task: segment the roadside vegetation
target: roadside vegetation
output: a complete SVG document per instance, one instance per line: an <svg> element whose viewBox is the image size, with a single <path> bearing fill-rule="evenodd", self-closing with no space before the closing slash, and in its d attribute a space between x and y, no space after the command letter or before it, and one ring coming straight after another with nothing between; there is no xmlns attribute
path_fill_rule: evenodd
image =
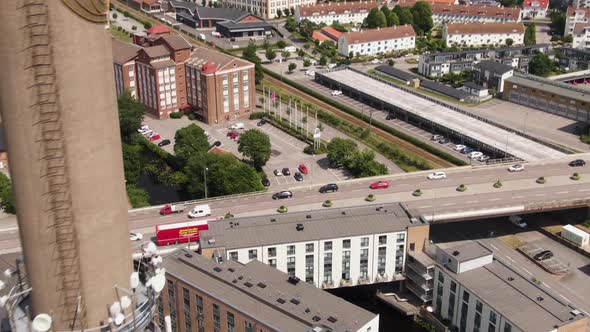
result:
<svg viewBox="0 0 590 332"><path fill-rule="evenodd" d="M0 172L0 205L4 212L12 214L16 213L16 207L14 197L13 195L11 182L9 178L5 174Z"/></svg>

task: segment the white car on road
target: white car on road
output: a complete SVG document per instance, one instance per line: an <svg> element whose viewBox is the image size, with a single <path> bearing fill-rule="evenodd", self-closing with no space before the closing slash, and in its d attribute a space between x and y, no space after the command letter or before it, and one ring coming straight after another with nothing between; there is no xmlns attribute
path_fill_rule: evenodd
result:
<svg viewBox="0 0 590 332"><path fill-rule="evenodd" d="M315 71L309 70L307 70L305 74L306 75L311 77L315 77Z"/></svg>
<svg viewBox="0 0 590 332"><path fill-rule="evenodd" d="M437 171L432 173L427 176L427 179L432 180L442 179L446 178L446 174L443 172Z"/></svg>
<svg viewBox="0 0 590 332"><path fill-rule="evenodd" d="M526 222L523 219L523 218L517 215L513 215L509 217L509 221L516 226L520 228L525 228L528 226Z"/></svg>
<svg viewBox="0 0 590 332"><path fill-rule="evenodd" d="M143 239L143 234L139 233L130 233L130 240L133 241L139 241Z"/></svg>
<svg viewBox="0 0 590 332"><path fill-rule="evenodd" d="M524 170L525 169L523 165L519 164L517 164L510 166L508 169L509 172L519 172Z"/></svg>
<svg viewBox="0 0 590 332"><path fill-rule="evenodd" d="M467 147L464 145L459 144L455 146L454 149L456 151L461 151Z"/></svg>
<svg viewBox="0 0 590 332"><path fill-rule="evenodd" d="M331 92L332 97L333 96L337 96L342 95L342 91L338 90L335 90Z"/></svg>
<svg viewBox="0 0 590 332"><path fill-rule="evenodd" d="M468 156L469 158L474 159L478 159L482 157L483 155L483 153L478 151L474 151L468 154Z"/></svg>

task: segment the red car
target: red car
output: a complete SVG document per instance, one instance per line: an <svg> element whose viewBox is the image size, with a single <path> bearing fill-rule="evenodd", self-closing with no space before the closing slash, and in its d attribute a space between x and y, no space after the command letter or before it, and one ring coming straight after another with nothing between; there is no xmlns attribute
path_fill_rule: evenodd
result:
<svg viewBox="0 0 590 332"><path fill-rule="evenodd" d="M308 172L308 170L305 164L300 164L298 167L299 171L303 174L307 174Z"/></svg>
<svg viewBox="0 0 590 332"><path fill-rule="evenodd" d="M387 181L383 181L383 180L371 184L370 187L372 189L385 189L389 187L389 182Z"/></svg>
<svg viewBox="0 0 590 332"><path fill-rule="evenodd" d="M239 134L240 133L234 132L230 132L226 135L231 139L236 140L234 139L238 138Z"/></svg>
<svg viewBox="0 0 590 332"><path fill-rule="evenodd" d="M148 139L151 141L155 141L160 139L162 137L158 134L152 136Z"/></svg>

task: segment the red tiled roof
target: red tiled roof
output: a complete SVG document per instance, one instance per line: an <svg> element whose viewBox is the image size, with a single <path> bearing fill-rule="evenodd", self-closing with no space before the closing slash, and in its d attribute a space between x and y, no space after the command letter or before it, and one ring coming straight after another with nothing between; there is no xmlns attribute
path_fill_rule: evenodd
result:
<svg viewBox="0 0 590 332"><path fill-rule="evenodd" d="M301 17L307 17L314 16L314 14L321 16L336 14L343 14L347 12L347 11L357 13L365 10L368 14L372 8L378 8L387 2L367 1L359 1L357 2L343 2L327 3L304 6L299 7Z"/></svg>
<svg viewBox="0 0 590 332"><path fill-rule="evenodd" d="M580 11L584 12L584 17L590 17L590 8L577 8L569 6L567 10L567 16L574 16L575 12L580 12Z"/></svg>
<svg viewBox="0 0 590 332"><path fill-rule="evenodd" d="M523 3L523 7L528 8L541 8L545 9L548 8L549 4L549 0L525 0Z"/></svg>
<svg viewBox="0 0 590 332"><path fill-rule="evenodd" d="M324 27L321 31L323 34L329 37L334 40L338 40L343 33L331 27Z"/></svg>
<svg viewBox="0 0 590 332"><path fill-rule="evenodd" d="M520 8L514 7L494 7L486 6L464 5L460 5L440 3L433 2L432 0L424 0L431 4L433 14L449 14L470 16L491 17L499 17L517 19L520 17ZM400 0L398 4L403 7L412 7L418 0Z"/></svg>
<svg viewBox="0 0 590 332"><path fill-rule="evenodd" d="M349 44L353 44L392 39L408 37L415 37L416 35L414 30L412 26L408 24L404 25L385 28L364 30L356 32L350 32L342 34L342 38L345 38Z"/></svg>
<svg viewBox="0 0 590 332"><path fill-rule="evenodd" d="M326 40L330 40L332 39L322 33L321 31L314 31L311 38L314 40L319 40L319 42L322 42Z"/></svg>
<svg viewBox="0 0 590 332"><path fill-rule="evenodd" d="M169 33L171 30L167 26L163 25L155 25L148 29L147 32L149 34L158 34Z"/></svg>

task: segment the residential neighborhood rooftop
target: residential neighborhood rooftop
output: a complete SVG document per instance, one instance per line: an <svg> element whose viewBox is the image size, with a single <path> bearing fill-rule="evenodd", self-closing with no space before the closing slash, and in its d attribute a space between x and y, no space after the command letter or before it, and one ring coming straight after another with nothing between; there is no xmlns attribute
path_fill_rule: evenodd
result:
<svg viewBox="0 0 590 332"><path fill-rule="evenodd" d="M489 17L510 19L519 20L521 10L517 7L497 7L489 6L467 5L462 5L439 3L428 1L426 1L431 3L432 11L433 14L449 14L463 16L470 16ZM418 0L400 0L399 5L403 7L412 7Z"/></svg>
<svg viewBox="0 0 590 332"><path fill-rule="evenodd" d="M490 60L485 60L479 62L474 66L483 70L491 72L496 74L500 74L501 75L509 72L514 70L514 68L510 66L496 61Z"/></svg>
<svg viewBox="0 0 590 332"><path fill-rule="evenodd" d="M384 28L362 30L355 32L348 32L342 34L342 38L345 38L349 44L356 44L377 41L394 39L398 38L415 37L416 34L411 24L404 25Z"/></svg>
<svg viewBox="0 0 590 332"><path fill-rule="evenodd" d="M130 61L136 57L139 50L142 49L141 47L130 43L123 42L117 39L112 38L112 51L113 59L114 63L120 64L124 64Z"/></svg>
<svg viewBox="0 0 590 332"><path fill-rule="evenodd" d="M465 262L492 254L492 251L482 245L478 242L469 240L463 241L458 241L443 243L438 243L437 246L450 256L454 257L458 262Z"/></svg>
<svg viewBox="0 0 590 332"><path fill-rule="evenodd" d="M320 3L313 5L305 5L298 8L300 12L300 16L303 17L318 15L324 16L329 15L342 14L350 12L361 12L366 11L367 13L373 8L378 8L385 4L384 2L376 1L353 1L349 2L338 2Z"/></svg>
<svg viewBox="0 0 590 332"><path fill-rule="evenodd" d="M445 26L449 34L501 34L520 33L524 33L525 29L523 22L513 22L491 23L487 22L485 23L449 23Z"/></svg>

